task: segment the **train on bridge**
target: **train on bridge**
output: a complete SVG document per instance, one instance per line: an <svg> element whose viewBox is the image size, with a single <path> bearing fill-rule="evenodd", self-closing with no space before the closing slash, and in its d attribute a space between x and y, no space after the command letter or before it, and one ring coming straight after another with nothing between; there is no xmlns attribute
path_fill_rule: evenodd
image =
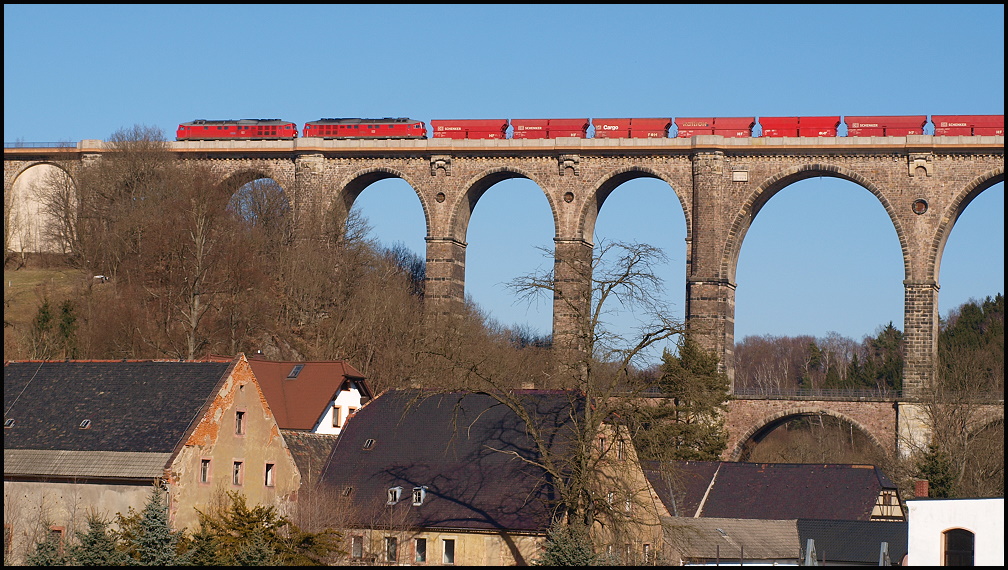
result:
<svg viewBox="0 0 1008 570"><path fill-rule="evenodd" d="M432 138L463 139L552 139L564 137L608 139L631 138L687 138L698 135L718 135L726 137L779 137L902 136L923 134L929 116L842 116L789 117L755 117L540 119L470 119L430 120ZM428 139L427 125L422 121L405 118L326 118L305 123L301 136L328 139ZM300 136L297 124L279 119L242 119L238 120L197 120L179 124L176 140L291 140ZM935 136L1004 136L1004 115L930 115ZM841 124L846 126L846 135L839 135Z"/></svg>

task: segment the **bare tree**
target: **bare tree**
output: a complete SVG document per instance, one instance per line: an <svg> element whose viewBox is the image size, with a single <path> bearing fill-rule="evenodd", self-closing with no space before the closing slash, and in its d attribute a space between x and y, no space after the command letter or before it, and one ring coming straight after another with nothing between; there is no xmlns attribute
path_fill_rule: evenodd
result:
<svg viewBox="0 0 1008 570"><path fill-rule="evenodd" d="M40 166L45 169L39 180L34 182L30 191L34 199L39 205L39 213L42 218L41 236L44 242L61 253L73 257L79 254L79 242L77 231L79 208L76 185L68 173L69 165L55 165Z"/></svg>
<svg viewBox="0 0 1008 570"><path fill-rule="evenodd" d="M524 422L539 459L529 461L548 475L557 495L553 518L562 524L615 529L627 521L642 522L642 512L632 507L644 485L629 489L614 485L619 481L631 481L613 465L621 441L628 441L628 435L618 413L627 411L628 401L640 400L656 381L635 371L648 348L684 332L683 324L670 317L661 299L662 283L652 269L662 258L662 252L644 243L603 243L589 264L575 264L564 273L591 284L590 289L572 295L570 288L564 289L552 271L527 275L511 281L512 288L531 299L546 294L565 304L564 310L576 318L575 344L584 349L571 351L554 346L550 355L553 363L544 367L536 351L515 350L509 335L478 332L482 327L481 315L446 317L437 326L442 332L430 342L423 358L425 385L467 390L488 395L513 411ZM550 429L533 411L527 390L515 385L517 379L534 381L536 387L561 388L569 399L570 423L567 445L556 447ZM639 310L642 324L633 338L620 336L608 325L609 305L616 303Z"/></svg>

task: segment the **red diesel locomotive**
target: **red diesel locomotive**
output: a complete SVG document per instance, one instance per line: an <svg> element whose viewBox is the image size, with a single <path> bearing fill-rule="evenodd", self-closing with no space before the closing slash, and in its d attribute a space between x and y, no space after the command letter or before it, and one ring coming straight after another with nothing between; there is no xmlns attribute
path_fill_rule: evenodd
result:
<svg viewBox="0 0 1008 570"><path fill-rule="evenodd" d="M552 139L564 137L610 139L623 138L687 138L698 135L718 135L731 138L764 137L836 137L841 124L847 123L847 136L903 136L923 134L928 117L922 116L860 116L772 117L757 117L661 118L566 119L458 119L431 121L433 138L466 139L507 139L507 129L512 128L511 139ZM303 136L327 139L427 139L425 122L403 118L364 119L360 117L312 120L304 125ZM239 140L292 139L298 136L297 124L276 119L264 120L247 119L224 121L200 120L179 124L177 140ZM932 115L935 136L1004 136L1004 115ZM672 136L669 131L674 121L678 131ZM756 124L761 126L761 135L753 135ZM594 127L593 138L588 135L589 127Z"/></svg>
<svg viewBox="0 0 1008 570"><path fill-rule="evenodd" d="M177 130L177 141L188 140L284 140L297 138L298 133L297 124L279 119L206 120L202 119L180 124Z"/></svg>
<svg viewBox="0 0 1008 570"><path fill-rule="evenodd" d="M406 118L387 118L377 119L355 118L329 118L305 123L303 137L317 137L327 139L427 139L426 125L422 122Z"/></svg>

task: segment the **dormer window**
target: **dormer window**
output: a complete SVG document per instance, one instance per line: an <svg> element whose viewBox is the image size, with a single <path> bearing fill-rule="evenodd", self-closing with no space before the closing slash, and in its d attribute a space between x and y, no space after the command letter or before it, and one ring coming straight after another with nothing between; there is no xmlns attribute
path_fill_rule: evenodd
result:
<svg viewBox="0 0 1008 570"><path fill-rule="evenodd" d="M387 500L387 505L394 505L400 500L402 492L402 486L398 486L388 489Z"/></svg>
<svg viewBox="0 0 1008 570"><path fill-rule="evenodd" d="M413 506L418 506L422 505L426 496L427 486L422 486L420 487L413 487Z"/></svg>
<svg viewBox="0 0 1008 570"><path fill-rule="evenodd" d="M287 379L292 379L296 378L305 365L301 364L297 364L293 366L293 367L289 374L288 373Z"/></svg>
<svg viewBox="0 0 1008 570"><path fill-rule="evenodd" d="M84 419L79 425L79 429L83 429L81 430L88 429L91 425L91 420L89 419Z"/></svg>

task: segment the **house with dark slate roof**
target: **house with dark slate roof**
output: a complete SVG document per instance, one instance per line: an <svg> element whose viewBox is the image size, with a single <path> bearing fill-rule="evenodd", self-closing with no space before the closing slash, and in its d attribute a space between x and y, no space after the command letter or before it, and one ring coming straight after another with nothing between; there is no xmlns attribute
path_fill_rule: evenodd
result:
<svg viewBox="0 0 1008 570"><path fill-rule="evenodd" d="M436 393L417 390L389 390L366 404L344 429L324 469L321 483L341 499L337 507L348 515L347 550L353 563L409 564L526 565L538 558L551 522L557 497L551 478L539 464L544 459L528 432L530 427L511 409L489 395L462 392ZM646 480L633 454L618 454L626 469L600 480L612 483L616 509L644 509L633 514L652 523L635 529L616 552L639 556L660 546L659 499L646 489ZM584 399L563 391L517 390L524 409L552 453L562 457L574 440L573 421Z"/></svg>
<svg viewBox="0 0 1008 570"><path fill-rule="evenodd" d="M655 462L644 464L644 472L672 516L735 518L778 520L812 519L856 521L905 521L896 485L875 465L807 464L680 461L663 466Z"/></svg>
<svg viewBox="0 0 1008 570"><path fill-rule="evenodd" d="M283 506L295 499L301 476L246 358L240 354L231 361L112 361L6 362L4 366L4 521L15 560L45 531L68 533L85 528L85 514L90 510L111 519L117 513L143 509L153 484L161 484L168 490L170 519L175 528L195 527L198 519L195 509L205 507L219 492L238 491L245 495L249 503Z"/></svg>

